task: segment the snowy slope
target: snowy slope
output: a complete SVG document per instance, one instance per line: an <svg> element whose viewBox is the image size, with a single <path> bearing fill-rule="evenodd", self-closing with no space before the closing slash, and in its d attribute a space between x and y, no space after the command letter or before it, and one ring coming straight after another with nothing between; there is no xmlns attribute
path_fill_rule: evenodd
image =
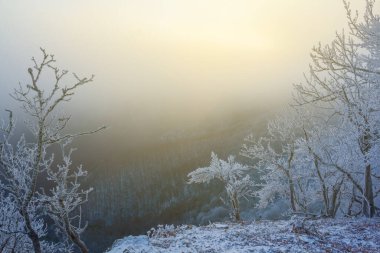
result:
<svg viewBox="0 0 380 253"><path fill-rule="evenodd" d="M108 253L147 252L176 252L180 253L195 252L227 252L231 253L236 252L374 252L380 252L380 219L350 219L334 219L307 220L302 227L300 220L286 221L259 221L246 224L212 224L200 227L187 225L177 226L161 226L148 232L148 236L129 236L123 239L116 241Z"/></svg>

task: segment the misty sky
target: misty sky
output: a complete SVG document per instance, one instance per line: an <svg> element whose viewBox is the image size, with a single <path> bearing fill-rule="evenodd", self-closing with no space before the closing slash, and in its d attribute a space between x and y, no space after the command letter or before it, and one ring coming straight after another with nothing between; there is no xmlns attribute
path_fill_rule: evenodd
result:
<svg viewBox="0 0 380 253"><path fill-rule="evenodd" d="M311 47L320 41L326 43L332 40L336 31L346 27L342 0L165 0L109 0L105 1L83 0L38 0L32 1L10 0L0 0L0 110L10 104L7 94L17 85L18 81L25 82L31 56L39 56L39 46L56 55L58 66L85 75L96 74L95 83L82 89L70 105L74 113L86 115L96 122L115 123L117 117L119 126L130 124L152 124L162 120L170 121L206 118L213 113L254 107L258 108L285 100L290 96L292 83L301 82L303 72L307 71ZM352 5L362 7L362 0L354 0Z"/></svg>

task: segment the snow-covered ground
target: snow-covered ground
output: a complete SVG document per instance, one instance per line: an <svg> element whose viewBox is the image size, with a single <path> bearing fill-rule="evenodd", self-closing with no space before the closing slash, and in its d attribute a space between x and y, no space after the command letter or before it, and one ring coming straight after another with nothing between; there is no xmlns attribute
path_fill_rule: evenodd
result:
<svg viewBox="0 0 380 253"><path fill-rule="evenodd" d="M148 232L148 235L134 236L129 236L116 241L108 253L141 253L176 252L180 253L195 252L211 253L216 252L227 252L231 253L238 252L311 252L380 252L380 219L330 219L308 220L302 224L302 220L276 221L260 221L239 224L231 223L218 223L200 227L188 225L176 226L161 226Z"/></svg>

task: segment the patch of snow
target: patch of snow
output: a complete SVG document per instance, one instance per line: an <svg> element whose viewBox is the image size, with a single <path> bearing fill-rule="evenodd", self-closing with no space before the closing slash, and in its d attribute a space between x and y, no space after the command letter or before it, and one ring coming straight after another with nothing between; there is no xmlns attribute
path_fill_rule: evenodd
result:
<svg viewBox="0 0 380 253"><path fill-rule="evenodd" d="M150 245L149 239L148 236L142 235L138 236L129 236L122 239L120 239L114 242L110 251L106 251L109 253L136 253L134 252L142 253L155 252L154 248Z"/></svg>
<svg viewBox="0 0 380 253"><path fill-rule="evenodd" d="M216 224L213 224L215 228L222 229L228 229L228 225L226 224L214 223Z"/></svg>
<svg viewBox="0 0 380 253"><path fill-rule="evenodd" d="M163 226L150 230L149 236L129 236L115 242L111 250L106 253L144 253L148 252L157 253L194 253L215 253L224 252L228 253L253 252L292 252L296 253L311 252L366 252L371 253L380 252L380 219L346 219L331 219L309 220L304 223L304 229L292 231L293 221L259 221L248 223L217 223L199 227L190 225L174 226Z"/></svg>

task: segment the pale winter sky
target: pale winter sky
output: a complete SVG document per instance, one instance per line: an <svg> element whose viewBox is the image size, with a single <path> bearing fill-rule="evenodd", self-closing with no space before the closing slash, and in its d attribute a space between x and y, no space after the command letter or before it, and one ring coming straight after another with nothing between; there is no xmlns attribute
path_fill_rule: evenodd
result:
<svg viewBox="0 0 380 253"><path fill-rule="evenodd" d="M291 84L302 81L302 73L307 71L311 47L319 42L328 43L333 39L336 31L346 27L345 13L342 0L148 0L68 0L64 1L52 0L0 0L0 109L9 106L8 94L18 81L25 82L27 78L27 70L32 56L40 57L39 46L56 55L58 66L77 72L82 75L96 74L95 84L81 90L70 106L75 109L73 113L83 113L106 121L118 118L150 124L164 119L203 118L217 111L271 105L288 98L291 92ZM363 6L363 0L352 0L355 9Z"/></svg>

